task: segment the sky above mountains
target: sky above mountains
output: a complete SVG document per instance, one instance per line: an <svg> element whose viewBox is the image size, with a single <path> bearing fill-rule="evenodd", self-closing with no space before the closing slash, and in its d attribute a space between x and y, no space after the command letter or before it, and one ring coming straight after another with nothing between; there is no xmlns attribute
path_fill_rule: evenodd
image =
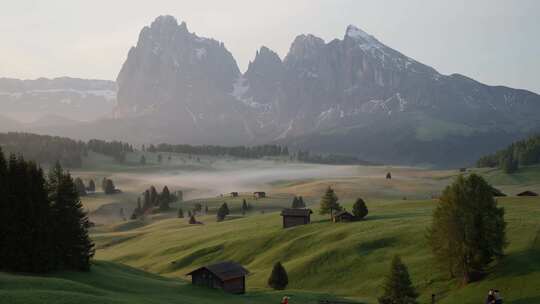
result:
<svg viewBox="0 0 540 304"><path fill-rule="evenodd" d="M2 37L0 44L0 77L29 78L67 76L87 78L115 79L130 47L136 43L140 30L159 15L168 14L187 22L189 31L222 41L235 57L243 72L260 46L265 45L284 58L295 36L304 33L312 33L328 41L343 37L347 25L354 24L387 45L423 63L430 65L444 74L460 73L491 85L503 85L540 92L538 73L540 69L540 39L540 1L530 0L513 1L495 0L424 1L420 0L399 1L321 0L279 0L267 1L241 0L219 1L201 0L193 1L171 0L137 1L120 0L110 1L103 0L85 1L55 0L44 1L20 0L3 3L0 13L0 30Z"/></svg>

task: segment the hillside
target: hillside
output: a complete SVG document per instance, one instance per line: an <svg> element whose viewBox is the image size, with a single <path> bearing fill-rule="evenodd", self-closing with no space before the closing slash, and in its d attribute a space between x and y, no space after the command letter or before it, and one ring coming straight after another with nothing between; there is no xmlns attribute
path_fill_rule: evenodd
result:
<svg viewBox="0 0 540 304"><path fill-rule="evenodd" d="M366 221L347 224L331 224L325 216L315 215L311 225L285 230L281 229L281 219L278 213L252 214L246 218L239 218L217 224L213 216L197 218L206 224L199 226L190 226L185 219L169 219L141 226L134 223L97 229L94 235L98 248L97 257L125 264L169 277L184 278L184 274L194 268L212 261L225 260L235 260L245 265L252 273L248 280L248 291L264 288L273 263L281 260L289 273L291 290L309 290L333 293L369 303L375 303L381 281L388 268L388 261L395 254L400 254L410 269L412 278L425 302L433 292L444 299L439 303L478 303L489 288L496 287L502 290L507 303L523 303L540 298L540 291L522 282L540 280L540 263L535 257L534 241L538 239L540 208L540 200L536 198L503 198L498 201L505 207L510 245L507 250L507 255L485 280L460 288L439 271L435 270L424 236L425 230L431 219L434 201L389 201L379 200L367 201L371 213ZM345 205L350 209L350 201Z"/></svg>
<svg viewBox="0 0 540 304"><path fill-rule="evenodd" d="M41 304L64 303L93 304L97 303L118 304L146 304L169 303L189 304L238 303L269 303L278 302L285 292L257 292L239 296L230 295L217 291L194 287L183 281L165 278L132 268L109 262L99 261L94 264L90 273L58 273L45 276L31 276L0 273L0 302L12 304ZM292 293L286 292L295 299L295 303L313 303L319 298L328 298L324 294Z"/></svg>

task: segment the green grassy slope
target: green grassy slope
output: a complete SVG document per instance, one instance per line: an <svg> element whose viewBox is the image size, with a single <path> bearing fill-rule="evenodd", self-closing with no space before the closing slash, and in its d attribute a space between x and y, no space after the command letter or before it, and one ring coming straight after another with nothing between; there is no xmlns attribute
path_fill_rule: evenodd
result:
<svg viewBox="0 0 540 304"><path fill-rule="evenodd" d="M432 293L444 298L440 303L480 303L487 289L494 287L501 289L508 303L519 303L540 297L540 290L531 284L540 282L540 259L532 247L540 226L540 198L504 198L499 201L506 208L510 246L506 249L508 255L500 264L495 265L490 276L483 281L462 288L434 267L424 236L426 227L430 224L434 201L369 201L370 215L367 221L345 224L332 224L324 217L315 215L311 225L285 230L281 229L281 219L278 213L261 214L219 223L212 218L200 218L206 225L190 226L185 219L170 219L131 229L114 229L108 232L103 229L94 235L99 247L97 258L120 262L155 273L176 278L185 278L184 274L195 267L214 261L235 260L245 265L252 273L248 280L249 291L264 290L273 262L282 261L289 273L291 290L328 292L370 303L376 303L376 298L381 292L379 287L393 255L400 254L410 269L411 275L425 303Z"/></svg>
<svg viewBox="0 0 540 304"><path fill-rule="evenodd" d="M286 294L292 297L295 303L316 303L318 299L324 299L329 298L323 294L314 294L298 292L268 292L257 291L244 295L229 295L217 290L196 287L186 282L162 277L128 267L113 263L100 261L95 263L90 273L67 272L45 276L28 276L0 273L0 303L11 304L44 304L53 303L57 304L68 303L87 304L104 303L125 304L190 303L196 304L231 303L278 303L282 296Z"/></svg>

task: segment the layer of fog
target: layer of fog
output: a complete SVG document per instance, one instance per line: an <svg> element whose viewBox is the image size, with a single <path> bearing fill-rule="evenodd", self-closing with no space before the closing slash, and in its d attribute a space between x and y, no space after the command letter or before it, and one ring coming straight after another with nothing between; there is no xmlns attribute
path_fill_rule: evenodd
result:
<svg viewBox="0 0 540 304"><path fill-rule="evenodd" d="M185 189L185 199L190 199L216 196L234 191L241 192L268 191L271 187L271 183L275 182L343 177L347 177L372 174L371 170L365 168L360 175L360 167L354 166L340 166L305 164L255 160L235 161L221 161L214 162L211 167L194 170L185 170L179 169L148 174L134 173L127 173L119 174L127 178L139 181L146 184L165 185L172 189Z"/></svg>

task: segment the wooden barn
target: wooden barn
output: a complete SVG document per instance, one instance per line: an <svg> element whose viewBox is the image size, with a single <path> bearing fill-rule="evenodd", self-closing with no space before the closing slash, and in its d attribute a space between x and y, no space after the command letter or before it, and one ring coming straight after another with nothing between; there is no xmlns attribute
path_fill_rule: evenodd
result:
<svg viewBox="0 0 540 304"><path fill-rule="evenodd" d="M354 221L354 215L344 210L342 211L340 211L335 214L334 213L333 220L335 222L350 222Z"/></svg>
<svg viewBox="0 0 540 304"><path fill-rule="evenodd" d="M266 196L266 192L260 191L256 191L258 192L254 192L254 197L257 198L265 198Z"/></svg>
<svg viewBox="0 0 540 304"><path fill-rule="evenodd" d="M246 282L245 278L250 272L240 265L234 262L226 261L228 262L222 262L198 268L187 274L192 277L192 284L205 287L224 290L226 292L234 294L244 294L246 289Z"/></svg>
<svg viewBox="0 0 540 304"><path fill-rule="evenodd" d="M238 197L239 195L239 193L237 192L232 192L230 193L231 197Z"/></svg>
<svg viewBox="0 0 540 304"><path fill-rule="evenodd" d="M311 209L293 209L289 208L282 210L281 215L283 218L283 228L287 228L296 226L301 225L310 224L310 215L313 213Z"/></svg>
<svg viewBox="0 0 540 304"><path fill-rule="evenodd" d="M538 194L532 191L528 191L528 190L517 194L517 196L538 196Z"/></svg>

